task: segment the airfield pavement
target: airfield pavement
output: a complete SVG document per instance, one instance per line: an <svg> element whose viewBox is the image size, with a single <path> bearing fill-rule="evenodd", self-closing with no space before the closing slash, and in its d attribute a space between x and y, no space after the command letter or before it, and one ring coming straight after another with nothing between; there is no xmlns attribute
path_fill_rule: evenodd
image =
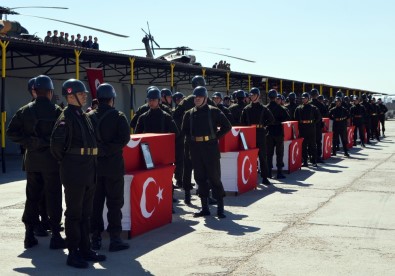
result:
<svg viewBox="0 0 395 276"><path fill-rule="evenodd" d="M24 227L21 221L25 197L25 177L21 169L21 158L17 156L7 156L7 174L0 173L0 275L14 275L18 274L37 275L199 275L395 275L395 120L386 121L386 138L363 149L355 146L350 152L352 158L344 158L341 153L315 168L304 168L289 175L282 181L272 180L274 185L267 187L260 184L257 189L238 196L230 195L225 198L226 219L219 220L214 216L203 218L193 218L192 213L199 208L199 201L195 195L190 207L182 203L183 193L177 189L175 195L179 200L175 207L172 223L129 240L130 250L108 253L109 238L104 239L102 252L108 256L105 262L92 264L88 269L78 269L66 266L66 250L49 250L49 237L39 238L39 245L26 251L23 246ZM215 214L215 206L211 206L211 211Z"/></svg>

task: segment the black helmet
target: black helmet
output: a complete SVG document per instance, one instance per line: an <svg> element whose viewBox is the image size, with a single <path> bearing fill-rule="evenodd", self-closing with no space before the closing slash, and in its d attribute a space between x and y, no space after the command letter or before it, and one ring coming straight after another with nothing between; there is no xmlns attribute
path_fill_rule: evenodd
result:
<svg viewBox="0 0 395 276"><path fill-rule="evenodd" d="M306 92L303 92L301 97L302 99L306 98L309 99L310 98L310 94Z"/></svg>
<svg viewBox="0 0 395 276"><path fill-rule="evenodd" d="M203 86L197 86L193 91L193 96L207 97L208 96L207 89Z"/></svg>
<svg viewBox="0 0 395 276"><path fill-rule="evenodd" d="M184 94L180 92L175 92L177 93L174 93L172 97L173 101L174 101L184 98Z"/></svg>
<svg viewBox="0 0 395 276"><path fill-rule="evenodd" d="M231 100L231 97L227 95L225 96L224 96L223 100Z"/></svg>
<svg viewBox="0 0 395 276"><path fill-rule="evenodd" d="M252 89L251 87L249 94L250 96L255 95L260 95L260 91L259 88L255 87L253 87Z"/></svg>
<svg viewBox="0 0 395 276"><path fill-rule="evenodd" d="M318 90L314 88L314 89L311 90L310 93L311 96L315 96L319 95L319 94Z"/></svg>
<svg viewBox="0 0 395 276"><path fill-rule="evenodd" d="M28 82L28 90L31 95L32 93L33 88L34 90L35 79L37 78L31 78Z"/></svg>
<svg viewBox="0 0 395 276"><path fill-rule="evenodd" d="M372 99L372 95L370 94L368 94L367 97L370 101Z"/></svg>
<svg viewBox="0 0 395 276"><path fill-rule="evenodd" d="M167 88L163 88L161 91L161 97L172 96L172 94L171 90Z"/></svg>
<svg viewBox="0 0 395 276"><path fill-rule="evenodd" d="M367 97L366 94L362 94L361 98L364 100L366 100Z"/></svg>
<svg viewBox="0 0 395 276"><path fill-rule="evenodd" d="M156 86L150 86L146 89L146 93L148 93L148 91L154 88L159 90L160 89Z"/></svg>
<svg viewBox="0 0 395 276"><path fill-rule="evenodd" d="M342 99L342 98L338 96L336 96L335 99L335 101L340 101L341 103Z"/></svg>
<svg viewBox="0 0 395 276"><path fill-rule="evenodd" d="M348 96L344 96L343 100L344 98L344 101L348 102L349 101L349 97Z"/></svg>
<svg viewBox="0 0 395 276"><path fill-rule="evenodd" d="M116 93L114 88L111 84L105 83L101 84L100 84L97 89L97 98L102 99L109 99L114 98L116 97Z"/></svg>
<svg viewBox="0 0 395 276"><path fill-rule="evenodd" d="M53 83L50 77L49 77L45 75L40 75L35 78L34 87L35 90L41 89L46 90L53 90L54 88Z"/></svg>
<svg viewBox="0 0 395 276"><path fill-rule="evenodd" d="M277 92L275 89L271 89L270 91L269 89L268 96L268 97L272 99L276 98L278 93Z"/></svg>
<svg viewBox="0 0 395 276"><path fill-rule="evenodd" d="M222 93L220 92L214 92L212 96L213 97L220 97L218 98L223 99Z"/></svg>
<svg viewBox="0 0 395 276"><path fill-rule="evenodd" d="M285 98L282 94L278 94L277 97L278 99L285 100Z"/></svg>
<svg viewBox="0 0 395 276"><path fill-rule="evenodd" d="M235 95L237 99L238 98L245 98L246 96L245 92L242 90L238 90Z"/></svg>
<svg viewBox="0 0 395 276"><path fill-rule="evenodd" d="M202 75L197 75L192 78L192 88L195 88L199 86L206 86L206 82Z"/></svg>
<svg viewBox="0 0 395 276"><path fill-rule="evenodd" d="M154 87L150 89L147 93L147 98L150 99L160 99L161 97L161 93L158 88Z"/></svg>
<svg viewBox="0 0 395 276"><path fill-rule="evenodd" d="M324 96L322 95L320 95L316 98L319 100L324 100Z"/></svg>
<svg viewBox="0 0 395 276"><path fill-rule="evenodd" d="M344 98L343 97L343 92L340 90L339 89L336 93L336 97Z"/></svg>
<svg viewBox="0 0 395 276"><path fill-rule="evenodd" d="M292 101L296 100L296 94L294 92L290 92L288 96L289 100L293 100Z"/></svg>
<svg viewBox="0 0 395 276"><path fill-rule="evenodd" d="M72 94L75 94L79 92L83 92L88 93L88 92L83 82L79 80L75 79L70 79L66 81L65 81L62 86L62 95L64 96Z"/></svg>

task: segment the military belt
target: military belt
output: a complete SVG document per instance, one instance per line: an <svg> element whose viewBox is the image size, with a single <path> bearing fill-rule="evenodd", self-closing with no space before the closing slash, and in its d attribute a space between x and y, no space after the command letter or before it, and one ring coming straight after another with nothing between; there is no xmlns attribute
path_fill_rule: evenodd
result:
<svg viewBox="0 0 395 276"><path fill-rule="evenodd" d="M98 155L98 148L72 148L66 152L71 154L78 155L91 155L93 156Z"/></svg>
<svg viewBox="0 0 395 276"><path fill-rule="evenodd" d="M354 115L354 118L362 118L362 115Z"/></svg>
<svg viewBox="0 0 395 276"><path fill-rule="evenodd" d="M207 136L196 136L198 137L193 136L191 137L192 141L199 142L204 142L212 140L213 140L217 137Z"/></svg>
<svg viewBox="0 0 395 276"><path fill-rule="evenodd" d="M257 128L265 128L265 126L261 124L257 124L256 127Z"/></svg>
<svg viewBox="0 0 395 276"><path fill-rule="evenodd" d="M343 117L339 118L335 118L335 121L342 121L347 119L347 117Z"/></svg>
<svg viewBox="0 0 395 276"><path fill-rule="evenodd" d="M302 120L300 121L299 122L299 123L304 124L309 124L313 123L313 120Z"/></svg>
<svg viewBox="0 0 395 276"><path fill-rule="evenodd" d="M377 113L373 113L370 115L375 116L377 115Z"/></svg>

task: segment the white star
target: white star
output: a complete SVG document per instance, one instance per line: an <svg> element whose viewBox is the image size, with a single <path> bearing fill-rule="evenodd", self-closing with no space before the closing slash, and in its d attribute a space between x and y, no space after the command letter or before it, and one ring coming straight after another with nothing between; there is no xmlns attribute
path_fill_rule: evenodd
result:
<svg viewBox="0 0 395 276"><path fill-rule="evenodd" d="M162 199L163 201L163 188L162 190L159 186L158 194L156 195L158 198L158 202L159 204Z"/></svg>

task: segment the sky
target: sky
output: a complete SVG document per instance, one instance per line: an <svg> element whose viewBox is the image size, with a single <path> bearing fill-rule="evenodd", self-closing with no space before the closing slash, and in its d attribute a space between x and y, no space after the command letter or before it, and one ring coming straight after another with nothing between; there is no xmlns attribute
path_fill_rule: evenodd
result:
<svg viewBox="0 0 395 276"><path fill-rule="evenodd" d="M71 25L20 15L9 15L8 20L18 21L30 32L44 38L47 31L55 29L73 34L98 36L101 50L112 51L145 47L141 41L144 35L142 28L147 31L147 21L149 22L151 33L161 47L187 46L196 50L211 51L256 61L251 63L225 57L199 52L194 52L198 60L203 66L210 67L221 59L230 63L232 71L269 76L311 83L339 86L390 94L395 94L395 1L340 0L322 1L317 0L281 1L254 0L234 1L211 0L189 1L77 1L73 0L63 1L52 0L30 1L15 0L9 1L3 0L1 5L8 7L47 6L69 7L67 10L45 9L16 9L22 14L54 18L98 28L130 36L127 38L121 38ZM127 52L137 56L146 56L144 51ZM156 50L157 56L166 52Z"/></svg>

